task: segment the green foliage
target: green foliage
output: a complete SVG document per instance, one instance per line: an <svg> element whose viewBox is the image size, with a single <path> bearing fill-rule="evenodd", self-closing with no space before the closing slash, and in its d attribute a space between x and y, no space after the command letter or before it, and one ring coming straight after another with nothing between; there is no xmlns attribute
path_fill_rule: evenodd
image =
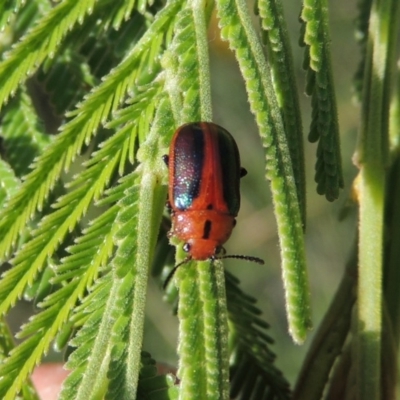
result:
<svg viewBox="0 0 400 400"><path fill-rule="evenodd" d="M20 185L20 182L16 176L14 172L7 162L3 160L0 160L0 168L1 182L2 186L0 188L0 204L2 204L17 191Z"/></svg>
<svg viewBox="0 0 400 400"><path fill-rule="evenodd" d="M0 10L1 19L0 20L0 26L2 30L6 26L10 19L13 12L17 12L21 7L24 2L24 0L15 0L15 1L8 2L12 4L2 4Z"/></svg>
<svg viewBox="0 0 400 400"><path fill-rule="evenodd" d="M330 59L330 41L327 4L324 0L305 0L301 14L302 26L302 34L301 43L305 46L304 67L307 71L306 93L312 97L312 119L308 139L312 142L318 142L315 180L317 184L317 193L325 195L328 200L332 201L338 198L340 189L344 184L342 173L336 101Z"/></svg>
<svg viewBox="0 0 400 400"><path fill-rule="evenodd" d="M229 382L228 373L228 356L226 346L221 346L221 341L227 342L227 318L224 281L223 272L221 264L212 265L206 262L199 262L196 266L192 263L176 272L179 290L179 299L178 316L180 320L180 342L178 348L181 362L178 374L182 377L181 394L184 398L200 399L205 398L228 398L229 391L228 386ZM198 351L192 352L195 347Z"/></svg>
<svg viewBox="0 0 400 400"><path fill-rule="evenodd" d="M288 137L285 133L283 120L272 83L272 78L260 43L247 10L247 4L243 1L236 2L228 0L217 1L217 9L220 20L221 33L224 38L229 41L230 46L235 52L247 88L251 110L255 116L266 155L266 176L271 182L271 188L281 245L282 265L286 299L286 305L289 323L289 330L294 340L299 343L303 342L311 325L308 284L305 261L302 216L300 203L301 195L297 193L292 163L299 160L291 159L289 150Z"/></svg>
<svg viewBox="0 0 400 400"><path fill-rule="evenodd" d="M275 365L273 343L254 297L244 293L235 277L224 271L221 260L189 261L177 270L165 297L177 311L179 322L179 385L171 374L157 374L159 365L143 347L148 281L151 269L160 286L173 263L165 235L170 219L164 212L168 172L162 160L176 126L189 121L213 121L211 90L208 27L215 8L221 31L239 65L262 143L278 228L289 331L296 343L304 342L311 324L304 238L306 219L304 156L299 98L288 30L281 1L258 0L255 6L261 28L258 33L245 0L190 1L104 0L48 2L8 0L0 5L0 113L0 258L3 264L0 285L0 398L36 399L29 377L53 345L59 352L68 346L66 366L70 371L59 398L64 399L177 399L252 399L289 399L292 395L288 381ZM359 253L353 256L342 283L314 339L292 396L297 399L317 399L354 389L359 399L379 399L381 389L387 399L393 398L396 368L393 354L398 344L398 248L398 195L399 91L392 91L400 14L398 2L360 1L358 26L362 57L356 85L363 109L356 157L361 174L356 187L360 208ZM313 99L309 141L318 141L316 168L317 192L330 200L336 199L343 185L336 100L331 63L327 5L324 0L304 0L301 13L301 43L305 46L306 92ZM15 335L20 342L15 344L5 319L22 298L35 304L36 310ZM186 257L179 239L170 237L178 263ZM355 367L342 388L339 378L351 363ZM380 370L381 359L389 360ZM389 377L381 386L380 376ZM357 300L357 313L351 310ZM394 220L384 221L386 214Z"/></svg>
<svg viewBox="0 0 400 400"><path fill-rule="evenodd" d="M35 157L40 155L51 140L50 136L45 134L42 127L40 125L40 121L35 111L31 100L26 92L20 91L7 106L1 128L1 135L3 139L3 146L7 155L7 160L18 177L22 177L28 173L30 164L34 161Z"/></svg>
<svg viewBox="0 0 400 400"><path fill-rule="evenodd" d="M2 363L9 353L13 349L14 345L13 336L6 322L2 319L0 322L0 338L1 336L0 345L0 359ZM17 399L38 400L38 396L37 396L35 391L30 382L25 382L22 391L22 395Z"/></svg>
<svg viewBox="0 0 400 400"><path fill-rule="evenodd" d="M305 227L306 217L305 174L304 167L303 133L298 94L296 90L296 82L291 47L282 8L280 1L267 1L261 0L257 2L257 10L260 16L262 31L262 37L268 52L269 62L271 69L272 81L281 112L287 138L293 170L302 216L302 221Z"/></svg>
<svg viewBox="0 0 400 400"><path fill-rule="evenodd" d="M362 58L361 59L357 70L354 77L355 94L360 101L361 98L362 86L366 61L368 31L370 15L372 0L360 0L358 3L359 12L358 10L358 16L356 20L356 38L358 41Z"/></svg>
<svg viewBox="0 0 400 400"><path fill-rule="evenodd" d="M256 299L244 293L238 286L239 282L233 275L226 273L227 287L227 296L229 319L231 325L230 338L230 350L233 360L231 367L231 377L232 383L230 396L235 399L239 394L242 399L253 398L262 398L266 392L273 398L280 399L286 399L290 398L289 384L273 363L275 356L269 348L273 341L265 332L269 325L260 318L261 311L255 305Z"/></svg>

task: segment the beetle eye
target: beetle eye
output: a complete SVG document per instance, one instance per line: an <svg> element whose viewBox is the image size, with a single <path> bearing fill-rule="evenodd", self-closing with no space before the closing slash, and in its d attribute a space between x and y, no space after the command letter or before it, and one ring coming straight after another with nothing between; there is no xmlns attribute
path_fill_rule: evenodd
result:
<svg viewBox="0 0 400 400"><path fill-rule="evenodd" d="M215 250L215 254L220 255L218 254L225 255L226 252L223 246L217 246Z"/></svg>
<svg viewBox="0 0 400 400"><path fill-rule="evenodd" d="M185 243L183 246L183 250L186 252L190 252L191 247L189 243Z"/></svg>
<svg viewBox="0 0 400 400"><path fill-rule="evenodd" d="M169 157L168 155L164 155L163 154L162 159L168 168L169 164Z"/></svg>

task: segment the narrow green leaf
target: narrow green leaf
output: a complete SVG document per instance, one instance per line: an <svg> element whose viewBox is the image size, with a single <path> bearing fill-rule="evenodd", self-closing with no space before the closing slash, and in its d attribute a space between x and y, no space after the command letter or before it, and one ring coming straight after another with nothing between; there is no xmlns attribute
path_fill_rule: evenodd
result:
<svg viewBox="0 0 400 400"><path fill-rule="evenodd" d="M70 343L81 346L71 354L66 366L71 369L74 369L64 382L62 391L59 397L60 400L67 399L85 399L94 398L99 392L101 397L104 392L103 387L106 382L106 369L108 362L110 349L109 346L109 340L115 320L113 316L113 312L117 299L116 295L121 284L120 279L114 279L110 272L107 281L103 281L100 285L97 285L97 289L106 292L105 302L97 302L98 311L90 315L82 329L78 333L76 338Z"/></svg>
<svg viewBox="0 0 400 400"><path fill-rule="evenodd" d="M10 330L5 321L1 320L0 323L0 360L3 362L10 353L11 353L15 346L12 334ZM27 379L23 384L21 390L22 399L27 400L39 400L39 398L32 383ZM9 375L3 376L3 381L10 383ZM17 396L13 397L17 399Z"/></svg>
<svg viewBox="0 0 400 400"><path fill-rule="evenodd" d="M15 194L18 190L21 184L20 180L16 177L14 172L8 163L1 159L0 160L0 206L3 206L4 202Z"/></svg>
<svg viewBox="0 0 400 400"><path fill-rule="evenodd" d="M28 168L35 158L39 156L51 141L51 137L44 132L33 106L32 101L24 91L20 91L14 99L4 110L4 118L2 119L1 134L3 141L4 152L16 175L21 178L29 172Z"/></svg>
<svg viewBox="0 0 400 400"><path fill-rule="evenodd" d="M281 0L258 0L258 10L260 15L264 41L266 43L269 57L269 63L271 70L272 79L278 103L281 110L290 153L301 212L304 228L306 219L305 173L304 162L303 135L302 122L298 95L291 46L283 11Z"/></svg>
<svg viewBox="0 0 400 400"><path fill-rule="evenodd" d="M84 143L88 143L100 124L105 122L112 110L116 110L127 91L133 85L138 73L137 66L143 56L149 49L149 43L163 32L164 27L174 18L181 3L177 0L169 2L164 10L159 13L153 23L125 60L106 77L100 85L88 96L75 113L76 117L63 126L62 132L47 150L37 161L34 169L27 177L21 189L4 210L0 222L0 259L9 253L22 229L32 217L37 209L41 209L45 200L59 178L63 168L69 169L71 162L80 151ZM116 94L121 97L116 98Z"/></svg>
<svg viewBox="0 0 400 400"><path fill-rule="evenodd" d="M207 398L212 399L229 399L229 373L228 334L228 317L226 301L224 270L222 263L216 263L212 264L207 264L201 263L199 266L199 290L200 298L203 304L204 322L205 356L207 376Z"/></svg>
<svg viewBox="0 0 400 400"><path fill-rule="evenodd" d="M120 6L115 15L112 24L114 29L117 30L121 27L121 25L124 20L128 20L131 15L133 9L137 2L136 0L124 0L122 6ZM142 13L146 11L141 9Z"/></svg>
<svg viewBox="0 0 400 400"><path fill-rule="evenodd" d="M123 395L127 392L126 387L129 387L130 381L126 374L127 352L127 344L129 337L129 323L132 313L133 303L132 299L134 294L134 279L132 271L128 271L126 275L122 280L121 286L117 294L117 301L114 318L115 322L110 340L111 349L109 366L107 376L109 382L105 399L116 399L127 398ZM140 348L141 342L136 345ZM136 207L135 203L133 206Z"/></svg>
<svg viewBox="0 0 400 400"><path fill-rule="evenodd" d="M315 180L317 184L317 192L332 201L338 198L340 189L344 186L341 163L339 131L336 101L330 55L330 39L328 19L328 8L326 0L304 0L301 16L304 25L302 42L306 46L304 66L307 70L308 85L306 93L312 96L312 118L309 136L309 140L313 142L318 141Z"/></svg>
<svg viewBox="0 0 400 400"><path fill-rule="evenodd" d="M96 0L90 0L83 3L72 0L67 0L59 4L34 27L9 53L7 59L0 64L0 108L10 95L14 93L19 85L29 76L33 74L43 60L47 57L53 57L62 39L77 22L81 22L86 15L91 12L96 5Z"/></svg>
<svg viewBox="0 0 400 400"><path fill-rule="evenodd" d="M208 52L208 40L206 34L206 29L208 17L204 12L204 6L203 1L200 0L193 2L192 7L183 9L178 16L177 22L175 26L174 38L170 48L164 56L163 66L167 69L166 82L166 87L170 96L175 119L179 125L189 122L198 121L211 121L212 119L210 82Z"/></svg>
<svg viewBox="0 0 400 400"><path fill-rule="evenodd" d="M147 352L142 352L141 357L141 368L139 380L137 398L150 398L156 400L169 400L178 399L179 391L178 387L175 384L175 379L169 375L158 375L155 361L150 356Z"/></svg>
<svg viewBox="0 0 400 400"><path fill-rule="evenodd" d="M213 4L213 1L195 0L191 3L195 37L194 44L195 42L194 50L198 53L196 54L198 69L198 80L193 81L198 83L199 96L200 102L200 121L212 121L211 87L210 77L209 54L209 49L208 45L209 41L207 34L207 28L210 17ZM191 97L189 93L185 93L185 97L186 101ZM191 85L189 90L193 91L197 88ZM187 120L191 122L195 120Z"/></svg>
<svg viewBox="0 0 400 400"><path fill-rule="evenodd" d="M400 84L400 66L398 63L395 75L395 80L397 84L391 99L389 121L389 139L390 153L395 154L398 150L400 146Z"/></svg>
<svg viewBox="0 0 400 400"><path fill-rule="evenodd" d="M33 335L15 349L0 367L0 371L7 371L8 380L0 381L0 390L6 397L19 390L34 366L39 362L58 333L63 330L71 312L79 300L83 298L87 290L92 290L93 283L98 276L101 268L106 265L113 252L113 240L115 236L115 220L119 207L114 205L98 218L84 231L84 235L77 240L76 244L68 248L71 255L64 258L62 266L53 268L58 276L53 279L53 283L57 281L64 282L63 286L38 305L45 310L33 317L23 328L18 336L23 337L31 334ZM22 272L20 267L13 267L2 281L3 286L9 277L9 283ZM95 298L89 294L86 299L93 299L92 306L92 313L97 312L101 300L107 301L104 296ZM113 189L113 195L130 186L131 181L125 180L120 186ZM31 243L27 247L33 248L32 256L36 256L36 246ZM104 285L104 279L100 279L97 287L101 289ZM82 317L78 320L71 320L78 326L82 321ZM79 257L80 252L85 254L85 257ZM88 305L84 302L87 312L89 308ZM67 277L66 273L72 271L71 275ZM104 292L109 295L109 289ZM74 312L79 312L79 306ZM75 263L80 259L80 264ZM39 247L41 241L39 236ZM24 268L24 263L20 264ZM27 279L26 274L23 279ZM45 221L42 226L46 225Z"/></svg>
<svg viewBox="0 0 400 400"><path fill-rule="evenodd" d="M212 263L205 261L196 263L189 262L178 269L175 275L175 280L179 289L179 300L178 315L180 324L179 329L179 344L178 351L180 358L179 371L181 398L200 399L229 399L228 335L226 301L224 274L223 265L219 262ZM185 253L180 249L180 253Z"/></svg>
<svg viewBox="0 0 400 400"><path fill-rule="evenodd" d="M178 62L177 57L175 57L174 52L167 50L163 55L161 62L165 72L165 89L169 96L169 99L171 104L171 108L174 119L176 122L176 126L180 126L184 122L181 118L181 111L183 108L183 103L182 94L180 90L179 83L178 78L177 80Z"/></svg>
<svg viewBox="0 0 400 400"><path fill-rule="evenodd" d="M81 274L80 279L75 279L55 293L50 296L42 306L51 306L40 313L33 317L31 321L23 327L20 336L33 335L15 348L8 359L0 366L0 373L5 373L7 372L10 386L4 386L6 382L0 381L0 392L4 395L3 399L13 399L14 393L18 392L35 365L39 362L48 349L51 342L63 327L68 318L71 311L79 299L91 285L97 275L97 270L103 259L102 252L93 248L94 258L91 266L85 272ZM106 243L112 240L113 234L111 230L107 237L103 238Z"/></svg>
<svg viewBox="0 0 400 400"><path fill-rule="evenodd" d="M1 362L4 362L4 360L8 355L11 350L15 347L14 340L13 336L9 327L6 322L2 318L0 321L0 358Z"/></svg>
<svg viewBox="0 0 400 400"><path fill-rule="evenodd" d="M204 312L203 305L200 299L197 264L193 262L184 265L175 272L175 281L178 281L179 295L179 305L178 309L179 327L179 344L178 351L180 362L178 376L181 381L180 387L181 393L181 398L199 400L207 398L207 377L205 353L204 320Z"/></svg>
<svg viewBox="0 0 400 400"><path fill-rule="evenodd" d="M303 229L301 215L287 140L281 115L274 91L269 70L263 52L262 47L252 24L247 5L244 0L218 0L217 7L222 35L228 41L230 46L235 52L246 85L251 109L255 116L266 153L266 171L267 177L271 182L271 187L280 240L283 274L286 298L286 306L289 322L289 331L296 342L303 342L311 325L310 316L309 295L304 250Z"/></svg>
<svg viewBox="0 0 400 400"><path fill-rule="evenodd" d="M132 302L130 317L127 343L121 342L119 350L124 356L119 359L114 359L114 363L124 364L125 378L110 382L119 397L110 398L135 398L138 388L138 380L140 368L140 360L144 322L144 309L146 301L147 282L151 263L153 257L166 196L166 187L161 185L166 174L161 158L162 154L159 141L160 133L173 130L173 123L168 102L164 99L160 103L147 140L143 145L138 156L141 166L142 173L139 186L127 191L124 198L120 204L121 209L118 219L121 228L116 236L118 249L114 262L114 267L121 278L130 271L133 271L134 291L130 298ZM138 195L137 202L132 201L131 195Z"/></svg>
<svg viewBox="0 0 400 400"><path fill-rule="evenodd" d="M355 21L356 27L356 38L359 44L361 54L361 58L356 72L354 76L354 80L355 94L358 100L361 101L361 97L363 86L363 80L365 71L367 50L367 43L369 23L370 14L372 2L374 0L358 0L357 7L358 5L358 15Z"/></svg>
<svg viewBox="0 0 400 400"><path fill-rule="evenodd" d="M106 160L104 164L97 164L93 169L92 179L86 183L92 182L91 186L84 185L78 186L78 188L60 199L60 207L41 221L39 228L32 234L33 238L25 244L19 253L12 261L14 266L11 270L7 271L0 282L0 313L6 312L10 306L14 304L25 288L27 284L31 283L42 269L48 257L52 255L59 246L60 242L64 239L65 235L73 229L84 214L92 201L104 188L111 176L119 159L120 153L116 151L113 158Z"/></svg>
<svg viewBox="0 0 400 400"><path fill-rule="evenodd" d="M14 14L18 13L21 8L25 5L26 1L27 0L10 0L6 2L5 1L0 4L0 31L4 31L5 27L9 24L12 19L13 14Z"/></svg>

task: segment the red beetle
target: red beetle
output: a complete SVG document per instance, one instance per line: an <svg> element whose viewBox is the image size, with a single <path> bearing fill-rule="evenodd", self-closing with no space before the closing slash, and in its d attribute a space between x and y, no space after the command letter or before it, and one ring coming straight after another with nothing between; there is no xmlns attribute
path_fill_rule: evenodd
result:
<svg viewBox="0 0 400 400"><path fill-rule="evenodd" d="M169 168L169 205L171 209L172 223L172 228L169 235L176 237L185 242L183 248L189 256L181 263L176 266L167 279L166 284L178 266L192 259L197 260L203 260L221 258L239 258L264 264L263 260L255 257L231 255L218 257L223 245L229 238L236 222L235 218L240 208L240 178L247 173L240 165L239 152L235 141L227 130L213 123L205 122L197 122L183 125L176 130L170 146L169 156L165 156L164 160Z"/></svg>

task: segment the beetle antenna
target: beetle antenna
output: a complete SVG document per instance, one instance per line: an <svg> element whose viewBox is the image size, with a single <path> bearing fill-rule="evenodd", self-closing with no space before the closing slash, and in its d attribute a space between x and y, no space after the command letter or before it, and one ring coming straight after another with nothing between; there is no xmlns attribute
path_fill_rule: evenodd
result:
<svg viewBox="0 0 400 400"><path fill-rule="evenodd" d="M179 263L171 270L163 284L163 290L167 290L166 289L170 281L178 268L182 265L190 261L191 257L189 256L187 256L183 261Z"/></svg>
<svg viewBox="0 0 400 400"><path fill-rule="evenodd" d="M260 258L252 256L238 255L226 255L217 258L219 259L223 259L230 258L246 260L246 261L258 263L258 264L263 265L265 264L264 260Z"/></svg>

